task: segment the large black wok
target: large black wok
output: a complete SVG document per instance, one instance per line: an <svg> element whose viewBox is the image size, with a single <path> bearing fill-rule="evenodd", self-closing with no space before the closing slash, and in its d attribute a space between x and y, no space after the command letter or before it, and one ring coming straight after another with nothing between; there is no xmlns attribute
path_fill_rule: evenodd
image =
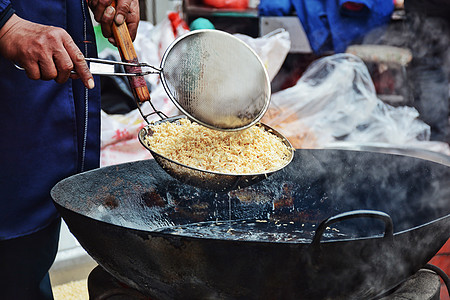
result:
<svg viewBox="0 0 450 300"><path fill-rule="evenodd" d="M89 254L105 269L119 280L155 299L370 299L391 289L416 272L429 261L450 236L450 167L426 160L399 155L343 150L297 150L293 162L286 168L262 182L244 189L223 194L217 194L182 184L165 173L153 160L141 161L103 168L70 177L58 183L51 193L57 207L72 232ZM201 237L199 232L208 233L209 228L222 225L231 229L218 237ZM210 222L191 231L196 237L179 235L183 225L199 222ZM245 232L245 222L251 223L253 235L247 240L240 240Z"/></svg>

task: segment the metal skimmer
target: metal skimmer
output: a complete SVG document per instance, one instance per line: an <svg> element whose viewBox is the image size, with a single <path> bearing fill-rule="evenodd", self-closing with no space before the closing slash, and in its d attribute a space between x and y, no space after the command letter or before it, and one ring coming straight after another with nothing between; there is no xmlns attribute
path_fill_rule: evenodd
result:
<svg viewBox="0 0 450 300"><path fill-rule="evenodd" d="M205 29L192 31L181 36L170 45L163 55L159 69L146 63L128 63L89 58L85 59L92 63L100 64L121 65L138 69L142 67L148 67L153 70L127 73L110 73L91 71L95 75L128 76L139 76L151 74L159 74L165 90L171 100L181 112L191 119L203 125L213 129L230 131L248 128L260 120L268 108L271 94L270 81L264 65L256 53L245 43L231 34L222 31ZM20 66L15 67L24 70Z"/></svg>

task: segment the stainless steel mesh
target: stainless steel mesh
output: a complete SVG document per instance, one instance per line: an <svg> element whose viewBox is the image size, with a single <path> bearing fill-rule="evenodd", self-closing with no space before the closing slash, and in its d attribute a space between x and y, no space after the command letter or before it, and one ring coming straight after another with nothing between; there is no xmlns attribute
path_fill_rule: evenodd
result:
<svg viewBox="0 0 450 300"><path fill-rule="evenodd" d="M214 129L229 130L244 129L256 123L264 114L268 107L270 98L270 82L265 67L254 51L243 42L234 36L224 32L215 30L197 30L182 36L167 49L161 63L161 79L166 92L174 103L182 112L201 124Z"/></svg>

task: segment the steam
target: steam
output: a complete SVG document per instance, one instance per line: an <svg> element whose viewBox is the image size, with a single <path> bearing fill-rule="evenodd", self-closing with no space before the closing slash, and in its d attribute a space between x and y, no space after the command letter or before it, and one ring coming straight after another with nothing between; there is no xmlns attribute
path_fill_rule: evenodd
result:
<svg viewBox="0 0 450 300"><path fill-rule="evenodd" d="M449 87L450 67L450 53L449 49L450 41L450 23L443 18L426 16L415 12L408 12L404 21L391 23L387 28L378 28L366 36L362 43L367 44L386 45L409 49L412 53L413 58L410 64L406 67L407 77L404 83L407 87L408 93L407 105L413 106L419 111L421 119L431 127L431 140L450 142L449 115L449 103L450 91Z"/></svg>

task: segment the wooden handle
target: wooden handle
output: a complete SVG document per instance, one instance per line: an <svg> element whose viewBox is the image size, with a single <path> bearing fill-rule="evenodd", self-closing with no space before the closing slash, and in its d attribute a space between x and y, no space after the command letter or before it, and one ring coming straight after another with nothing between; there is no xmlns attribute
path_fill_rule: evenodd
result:
<svg viewBox="0 0 450 300"><path fill-rule="evenodd" d="M113 23L112 30L121 58L123 62L134 63L139 63L136 52L134 48L132 40L125 22L120 25ZM130 86L132 90L134 96L137 97L140 102L150 101L150 93L146 84L145 80L143 76L136 76L134 77L128 77ZM137 73L141 72L141 67L125 67L126 73ZM116 1L113 1L112 6L115 7Z"/></svg>

